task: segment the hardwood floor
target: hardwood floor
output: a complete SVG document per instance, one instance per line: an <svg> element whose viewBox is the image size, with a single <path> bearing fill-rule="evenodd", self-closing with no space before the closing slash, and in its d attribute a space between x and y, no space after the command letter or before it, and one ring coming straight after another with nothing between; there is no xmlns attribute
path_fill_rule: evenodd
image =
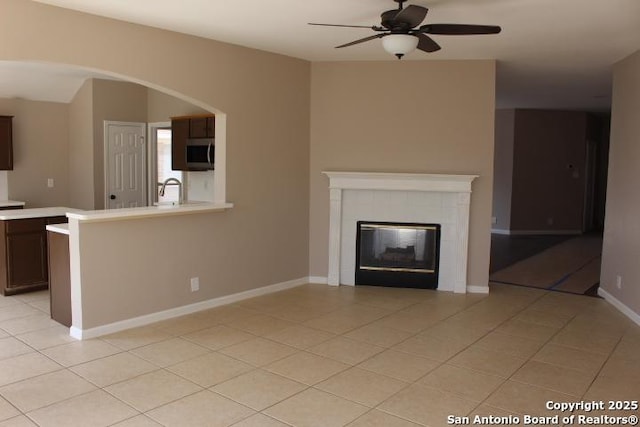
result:
<svg viewBox="0 0 640 427"><path fill-rule="evenodd" d="M491 247L490 274L501 270L517 262L530 257L573 237L565 235L561 236L552 235L534 236L520 236L492 234L491 239Z"/></svg>
<svg viewBox="0 0 640 427"><path fill-rule="evenodd" d="M602 237L600 233L591 233L580 236L560 236L556 235L534 236L511 236L492 234L492 241L490 271L490 280L506 284L537 287L550 290L580 294L591 296L597 296L600 262L598 255L601 248ZM581 261L586 255L589 259L585 266ZM536 278L541 280L528 282L527 278L531 279ZM576 268L575 262L579 262L579 268ZM598 244L597 250L593 245Z"/></svg>

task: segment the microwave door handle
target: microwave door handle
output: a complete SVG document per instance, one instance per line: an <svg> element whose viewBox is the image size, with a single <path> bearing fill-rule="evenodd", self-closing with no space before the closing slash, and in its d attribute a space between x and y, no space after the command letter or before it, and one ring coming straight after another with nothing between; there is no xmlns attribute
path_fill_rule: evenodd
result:
<svg viewBox="0 0 640 427"><path fill-rule="evenodd" d="M212 144L210 143L208 144L207 155L207 162L210 166L211 162L211 150Z"/></svg>

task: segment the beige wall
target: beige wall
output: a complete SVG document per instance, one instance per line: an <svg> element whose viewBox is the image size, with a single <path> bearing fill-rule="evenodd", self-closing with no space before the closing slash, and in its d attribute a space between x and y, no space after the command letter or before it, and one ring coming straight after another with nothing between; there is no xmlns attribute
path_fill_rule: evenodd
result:
<svg viewBox="0 0 640 427"><path fill-rule="evenodd" d="M310 268L311 276L327 277L329 205L328 180L320 171L328 170L470 174L481 175L473 184L470 226L468 284L486 286L488 281L493 163L495 94L495 63L490 61L390 61L386 62L340 62L316 63L312 64L311 131Z"/></svg>
<svg viewBox="0 0 640 427"><path fill-rule="evenodd" d="M93 116L93 79L88 79L82 86L75 95L69 105L69 149L68 153L69 163L69 206L80 209L94 209L94 168L93 163L94 159L93 132L94 127Z"/></svg>
<svg viewBox="0 0 640 427"><path fill-rule="evenodd" d="M16 99L0 99L0 115L13 115L13 145L14 165L13 170L7 172L8 194L10 199L27 202L27 207L66 206L69 202L69 189L68 162L68 110L66 104ZM51 177L54 181L54 188L49 188L46 181Z"/></svg>
<svg viewBox="0 0 640 427"><path fill-rule="evenodd" d="M151 123L162 122L166 122L170 121L171 117L180 116L202 114L208 113L208 111L183 100L177 98L153 89L147 89L147 122Z"/></svg>
<svg viewBox="0 0 640 427"><path fill-rule="evenodd" d="M640 242L640 197L638 197L638 171L640 164L640 146L638 142L640 133L640 50L614 66L614 72L610 154L603 250L603 259L601 272L600 287L635 313L636 319L640 319ZM616 286L616 276L621 276L621 289Z"/></svg>
<svg viewBox="0 0 640 427"><path fill-rule="evenodd" d="M492 216L497 220L492 226L493 229L504 231L510 230L511 226L511 211L512 195L514 140L515 114L515 110L511 109L496 110L496 115L494 165L493 210Z"/></svg>
<svg viewBox="0 0 640 427"><path fill-rule="evenodd" d="M268 270L258 255L275 260L270 253L256 253L253 246L263 249L264 245L252 241L251 236L245 234L239 235L232 210L225 213L200 214L128 221L120 221L81 225L80 246L82 257L90 261L82 265L82 284L91 284L82 288L82 296L84 309L81 326L74 321L74 326L88 329L121 320L235 293L259 285L271 284L263 281L270 278L273 272ZM189 280L192 276L200 279L200 292L190 293ZM252 260L256 260L259 271L255 272ZM247 286L252 280L257 282L251 286ZM260 236L259 230L255 230L255 236ZM280 262L274 269L283 267Z"/></svg>
<svg viewBox="0 0 640 427"><path fill-rule="evenodd" d="M133 83L99 79L93 79L93 127L94 133L93 137L94 147L94 203L95 209L105 209L104 153L104 121L118 121L147 123L147 91L146 87Z"/></svg>
<svg viewBox="0 0 640 427"><path fill-rule="evenodd" d="M130 77L132 81L193 101L200 107L227 114L227 198L236 205L228 213L186 217L165 222L126 221L115 224L92 224L87 234L105 237L97 253L88 248L81 266L86 328L104 321L101 307L117 305L126 300L140 311L153 312L158 305L205 299L308 276L309 153L310 66L308 62L213 41L87 15L23 0L4 0L0 23L0 60L38 60L86 67ZM148 224L174 228L172 241L154 246L154 239L144 244ZM157 275L158 266L167 265L173 251L190 261L171 275ZM183 295L190 277L196 274L203 278L199 293ZM146 271L145 285L154 285L149 293L126 292L140 285L139 271ZM128 273L117 273L117 284L104 267L126 263ZM126 313L115 312L106 321L120 320ZM194 244L194 237L207 243ZM101 293L108 293L109 298L100 299Z"/></svg>

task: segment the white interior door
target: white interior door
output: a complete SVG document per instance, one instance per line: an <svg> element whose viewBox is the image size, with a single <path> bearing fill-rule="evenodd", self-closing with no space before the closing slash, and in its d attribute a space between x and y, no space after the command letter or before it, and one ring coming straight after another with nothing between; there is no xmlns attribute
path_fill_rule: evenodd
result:
<svg viewBox="0 0 640 427"><path fill-rule="evenodd" d="M106 197L105 205L108 209L144 206L148 205L146 191L147 187L146 176L146 140L145 135L146 123L115 122L105 121L105 193Z"/></svg>

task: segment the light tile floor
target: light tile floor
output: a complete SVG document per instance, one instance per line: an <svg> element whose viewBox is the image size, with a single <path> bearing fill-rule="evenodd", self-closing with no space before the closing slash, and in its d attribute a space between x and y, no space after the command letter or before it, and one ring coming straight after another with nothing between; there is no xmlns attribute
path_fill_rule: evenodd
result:
<svg viewBox="0 0 640 427"><path fill-rule="evenodd" d="M460 295L426 290L308 285L93 340L75 341L68 336L68 330L49 319L46 292L0 298L0 426L261 426L447 426L447 416L518 416L529 415L572 415L545 409L545 402L636 400L640 398L640 328L601 299L493 284L490 295ZM594 411L587 415L638 415L638 411L606 411Z"/></svg>

